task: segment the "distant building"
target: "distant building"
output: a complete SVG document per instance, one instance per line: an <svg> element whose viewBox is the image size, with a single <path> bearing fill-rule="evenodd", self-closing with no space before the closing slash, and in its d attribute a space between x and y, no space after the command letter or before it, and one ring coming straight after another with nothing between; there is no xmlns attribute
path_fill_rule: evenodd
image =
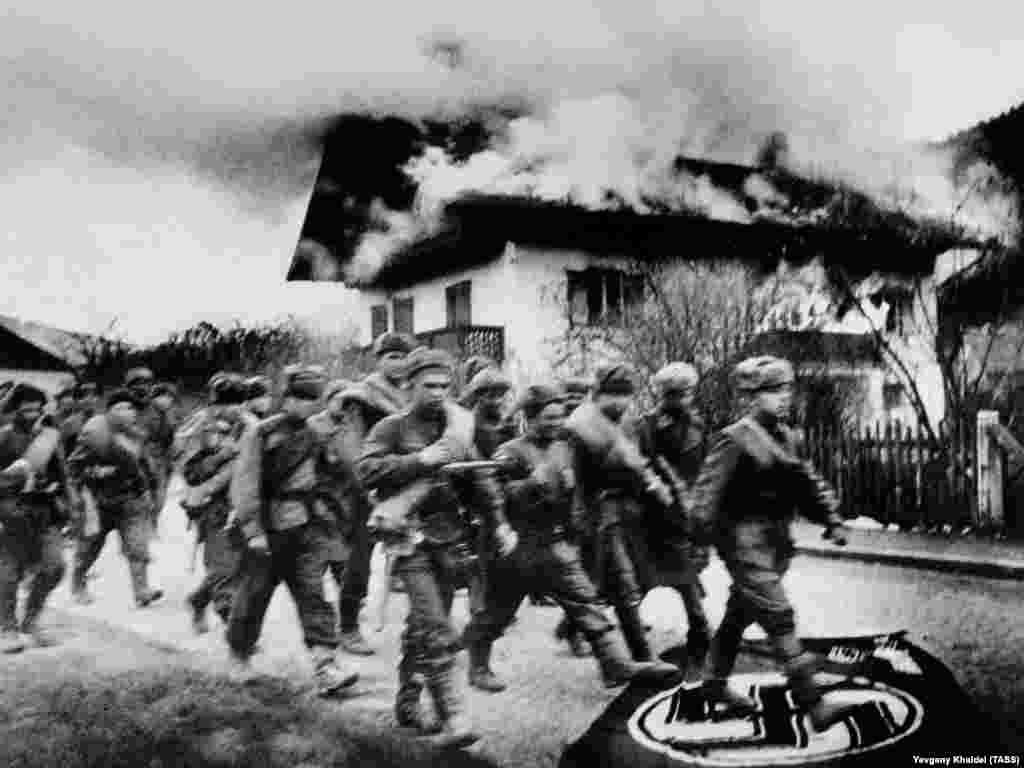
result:
<svg viewBox="0 0 1024 768"><path fill-rule="evenodd" d="M0 316L0 383L8 381L29 383L51 394L75 378L74 369L84 361L74 347L71 334L45 326L23 322L9 316Z"/></svg>

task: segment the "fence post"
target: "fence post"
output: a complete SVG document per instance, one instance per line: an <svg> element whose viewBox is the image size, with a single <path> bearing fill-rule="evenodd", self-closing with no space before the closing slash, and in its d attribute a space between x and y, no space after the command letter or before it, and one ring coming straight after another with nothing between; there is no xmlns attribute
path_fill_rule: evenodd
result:
<svg viewBox="0 0 1024 768"><path fill-rule="evenodd" d="M994 426L999 425L999 415L997 411L978 411L977 419L976 470L978 508L976 524L983 529L1001 528L1003 521L1003 464L1001 450L990 430Z"/></svg>

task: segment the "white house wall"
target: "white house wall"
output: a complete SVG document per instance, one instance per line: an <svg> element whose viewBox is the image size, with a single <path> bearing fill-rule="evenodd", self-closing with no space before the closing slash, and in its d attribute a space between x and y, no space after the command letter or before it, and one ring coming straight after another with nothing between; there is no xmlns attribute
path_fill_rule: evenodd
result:
<svg viewBox="0 0 1024 768"><path fill-rule="evenodd" d="M566 284L566 270L579 270L595 266L624 266L625 259L597 258L582 251L553 250L524 247L509 243L500 259L484 265L456 272L394 292L360 291L358 319L360 344L367 345L372 342L370 322L371 306L384 304L388 307L388 328L393 329L393 300L413 297L413 333L421 333L445 327L447 321L445 288L464 280L471 280L471 324L505 328L506 368L519 383L550 376L558 337L563 337L568 327Z"/></svg>

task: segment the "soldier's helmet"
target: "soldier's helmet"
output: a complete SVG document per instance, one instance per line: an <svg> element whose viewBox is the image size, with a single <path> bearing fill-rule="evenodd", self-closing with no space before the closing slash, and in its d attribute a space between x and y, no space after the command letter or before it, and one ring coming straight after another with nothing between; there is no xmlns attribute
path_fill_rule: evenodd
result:
<svg viewBox="0 0 1024 768"><path fill-rule="evenodd" d="M696 369L692 365L682 362L672 362L661 368L652 378L651 382L655 390L660 393L692 390L697 384L699 379Z"/></svg>
<svg viewBox="0 0 1024 768"><path fill-rule="evenodd" d="M137 367L129 370L125 373L123 385L129 388L140 386L149 385L154 382L155 377L152 371L146 367Z"/></svg>
<svg viewBox="0 0 1024 768"><path fill-rule="evenodd" d="M326 371L321 365L289 365L282 371L283 385L283 392L286 397L295 397L300 399L315 400L320 399L327 381Z"/></svg>
<svg viewBox="0 0 1024 768"><path fill-rule="evenodd" d="M373 345L373 352L375 357L379 357L385 354L397 352L403 355L407 355L412 351L415 346L414 340L407 334L394 332L386 332L378 336Z"/></svg>
<svg viewBox="0 0 1024 768"><path fill-rule="evenodd" d="M248 378L245 382L247 393L247 399L251 400L257 398L269 395L272 391L272 382L270 378L265 376L255 376Z"/></svg>
<svg viewBox="0 0 1024 768"><path fill-rule="evenodd" d="M479 370L472 378L467 385L463 397L466 403L473 404L485 392L507 394L512 388L512 381L497 368L488 366Z"/></svg>
<svg viewBox="0 0 1024 768"><path fill-rule="evenodd" d="M733 384L737 391L745 393L754 393L761 390L778 388L787 384L792 384L795 378L793 366L787 360L772 356L760 356L746 359L737 364L732 373Z"/></svg>
<svg viewBox="0 0 1024 768"><path fill-rule="evenodd" d="M634 395L636 390L636 373L632 366L624 363L617 363L601 366L597 369L593 385L595 394L628 395Z"/></svg>
<svg viewBox="0 0 1024 768"><path fill-rule="evenodd" d="M240 405L248 399L248 389L244 379L237 374L219 373L210 378L210 402L215 405Z"/></svg>

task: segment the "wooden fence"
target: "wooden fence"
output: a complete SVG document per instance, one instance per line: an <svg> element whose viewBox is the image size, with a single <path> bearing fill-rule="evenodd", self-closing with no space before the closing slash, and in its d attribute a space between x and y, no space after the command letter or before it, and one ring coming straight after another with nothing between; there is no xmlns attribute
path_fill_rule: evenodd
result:
<svg viewBox="0 0 1024 768"><path fill-rule="evenodd" d="M977 524L978 498L976 480L976 433L973 424L966 423L940 433L937 443L929 440L925 433L890 424L870 426L857 433L812 428L807 435L804 452L835 486L840 496L843 514L849 517L864 515L886 524L897 524L903 527L949 525L955 528Z"/></svg>

